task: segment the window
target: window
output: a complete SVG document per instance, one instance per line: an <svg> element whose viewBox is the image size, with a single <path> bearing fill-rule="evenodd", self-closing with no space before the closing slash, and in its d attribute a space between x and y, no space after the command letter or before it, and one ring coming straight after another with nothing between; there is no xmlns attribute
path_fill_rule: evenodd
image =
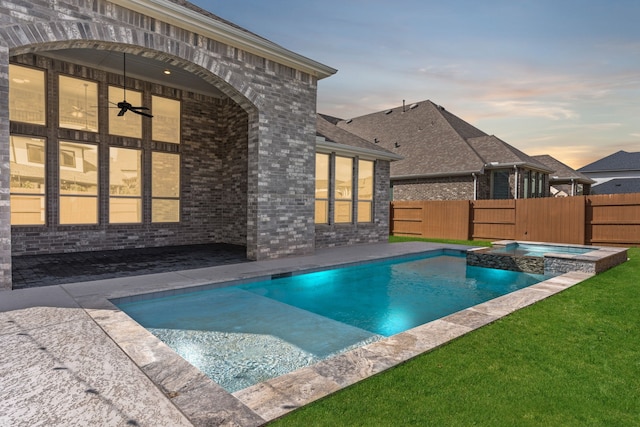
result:
<svg viewBox="0 0 640 427"><path fill-rule="evenodd" d="M117 104L123 101L125 94L125 90L119 87L109 86L108 96L109 102L109 132L110 134L136 138L142 138L142 116L131 111L127 111L123 116L118 116L120 109L117 108ZM142 106L142 94L136 91L126 90L126 100L133 106Z"/></svg>
<svg viewBox="0 0 640 427"><path fill-rule="evenodd" d="M322 224L327 224L329 219L329 155L325 154L316 154L315 179L315 223Z"/></svg>
<svg viewBox="0 0 640 427"><path fill-rule="evenodd" d="M152 121L152 139L158 141L173 143L180 143L180 102L176 100L156 96L152 96L152 109L154 117Z"/></svg>
<svg viewBox="0 0 640 427"><path fill-rule="evenodd" d="M510 198L510 186L509 182L510 170L493 170L491 176L492 183L491 188L492 199L506 199Z"/></svg>
<svg viewBox="0 0 640 427"><path fill-rule="evenodd" d="M97 115L98 95L98 87L97 83L61 75L59 78L59 123L60 127L96 132L98 131L98 119Z"/></svg>
<svg viewBox="0 0 640 427"><path fill-rule="evenodd" d="M335 200L335 208L334 219L335 223L352 223L353 185L353 159L349 158L336 156L335 161L335 190L334 194Z"/></svg>
<svg viewBox="0 0 640 427"><path fill-rule="evenodd" d="M179 222L180 218L180 156L176 154L153 152L152 155L152 222Z"/></svg>
<svg viewBox="0 0 640 427"><path fill-rule="evenodd" d="M45 225L45 139L16 136L10 136L10 197L11 225Z"/></svg>
<svg viewBox="0 0 640 427"><path fill-rule="evenodd" d="M358 214L357 218L358 222L372 222L373 189L374 167L374 162L370 161L360 160L358 162L358 205L357 210Z"/></svg>
<svg viewBox="0 0 640 427"><path fill-rule="evenodd" d="M9 117L11 121L42 125L46 124L46 116L45 75L44 71L34 69L12 64L9 64Z"/></svg>
<svg viewBox="0 0 640 427"><path fill-rule="evenodd" d="M60 160L59 172L60 176L60 224L97 224L98 220L98 149L96 145L67 142L60 142L59 146ZM72 166L69 160L72 156L74 159Z"/></svg>
<svg viewBox="0 0 640 427"><path fill-rule="evenodd" d="M110 147L109 176L109 223L140 223L142 220L142 169L141 164L142 152L139 150Z"/></svg>

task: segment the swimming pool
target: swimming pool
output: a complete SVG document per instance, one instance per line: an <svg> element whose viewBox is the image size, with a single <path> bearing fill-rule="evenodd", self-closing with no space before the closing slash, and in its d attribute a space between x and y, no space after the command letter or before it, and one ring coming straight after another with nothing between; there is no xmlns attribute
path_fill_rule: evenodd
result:
<svg viewBox="0 0 640 427"><path fill-rule="evenodd" d="M119 304L119 308L171 347L180 355L230 392L239 390L363 345L403 331L544 280L545 276L468 266L464 255L423 255L299 275L173 296Z"/></svg>

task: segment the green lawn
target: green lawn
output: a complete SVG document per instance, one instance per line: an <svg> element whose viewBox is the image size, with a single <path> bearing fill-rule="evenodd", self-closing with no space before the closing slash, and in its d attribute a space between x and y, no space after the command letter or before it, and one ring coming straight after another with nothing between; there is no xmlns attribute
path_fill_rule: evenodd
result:
<svg viewBox="0 0 640 427"><path fill-rule="evenodd" d="M274 422L274 426L607 426L640 426L640 248L629 250L630 261L539 303L521 310L426 354L304 407Z"/></svg>

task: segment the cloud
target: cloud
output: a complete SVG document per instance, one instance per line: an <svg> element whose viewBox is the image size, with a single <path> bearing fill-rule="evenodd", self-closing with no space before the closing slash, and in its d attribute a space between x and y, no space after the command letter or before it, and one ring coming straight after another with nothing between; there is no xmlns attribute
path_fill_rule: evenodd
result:
<svg viewBox="0 0 640 427"><path fill-rule="evenodd" d="M572 119L579 119L579 114L564 103L557 102L529 101L506 100L504 101L497 101L487 102L486 105L489 109L484 115L484 117L511 116L547 118L551 120Z"/></svg>

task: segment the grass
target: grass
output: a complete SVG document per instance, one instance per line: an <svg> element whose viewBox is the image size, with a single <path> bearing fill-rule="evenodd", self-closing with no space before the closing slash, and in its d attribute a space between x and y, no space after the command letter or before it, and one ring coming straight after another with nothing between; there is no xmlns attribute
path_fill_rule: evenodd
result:
<svg viewBox="0 0 640 427"><path fill-rule="evenodd" d="M521 426L640 426L640 248L629 250L630 261L545 300L510 315L439 348L304 407L274 422L273 426Z"/></svg>
<svg viewBox="0 0 640 427"><path fill-rule="evenodd" d="M476 246L484 246L488 247L491 246L491 242L478 240L472 241L461 240L443 239L428 239L420 238L405 236L389 236L389 242L392 243L404 242L413 241L421 241L442 243L451 244L458 244Z"/></svg>

